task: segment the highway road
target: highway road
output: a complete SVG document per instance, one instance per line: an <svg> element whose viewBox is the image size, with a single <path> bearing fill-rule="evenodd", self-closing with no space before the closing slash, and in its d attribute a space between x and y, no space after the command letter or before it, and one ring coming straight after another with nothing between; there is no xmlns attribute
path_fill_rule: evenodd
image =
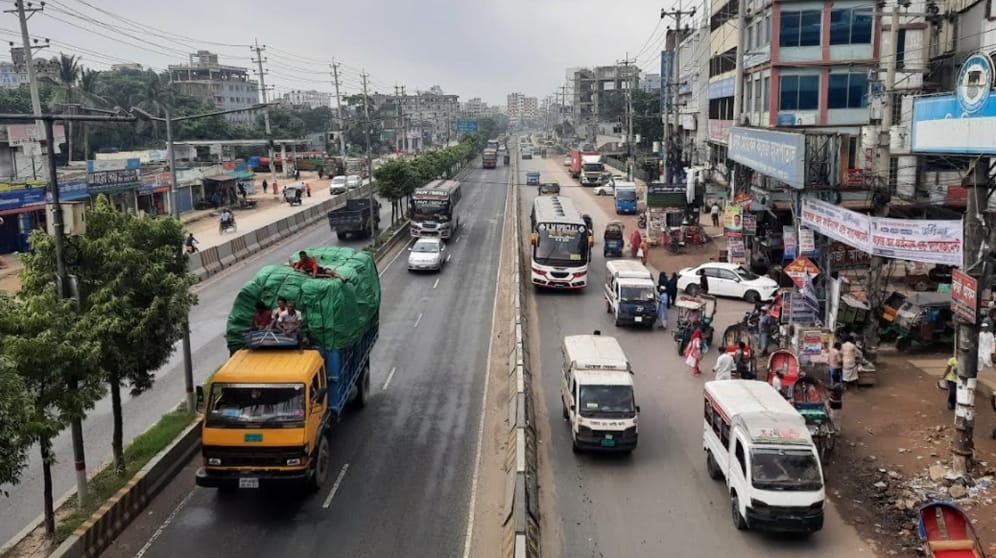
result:
<svg viewBox="0 0 996 558"><path fill-rule="evenodd" d="M295 248L340 243L324 222L293 238L241 262L220 275L211 278L195 287L200 301L191 312L191 339L195 382L201 383L224 362L227 356L223 335L226 318L239 288L263 265L286 261ZM151 391L132 399L124 389L123 415L125 443L148 428L185 397L182 354L178 349L169 362L156 373L156 383ZM9 492L0 509L0 542L7 541L42 513L42 477L39 453L36 447L31 450L31 461L18 486L2 487ZM93 471L111 458L112 415L109 398L105 398L89 413L83 427L88 470ZM58 461L53 468L53 492L57 497L75 487L71 439L68 429L54 440L54 450ZM390 218L390 203L382 203L381 221L386 227ZM341 244L361 247L367 243L363 240L346 240Z"/></svg>
<svg viewBox="0 0 996 558"><path fill-rule="evenodd" d="M316 496L303 499L290 494L249 491L221 497L215 490L193 487L193 477L179 477L172 482L190 486L183 502L141 548L128 548L128 554L149 557L202 556L226 557L312 555L323 548L337 556L362 557L407 556L461 556L464 547L487 364L506 194L506 167L491 170L474 169L463 179L462 228L449 245L451 260L441 274L413 275L406 270L406 250L390 266L382 266L382 301L380 338L372 355L372 396L364 410L348 412L333 432L331 475L335 480ZM313 245L328 237L326 232L308 232L294 245ZM204 328L215 336L223 330L224 310ZM124 548L112 548L108 555L125 555Z"/></svg>
<svg viewBox="0 0 996 558"><path fill-rule="evenodd" d="M545 181L552 177L561 184L562 194L572 198L581 211L593 216L597 240L587 288L583 293L550 292L530 293L533 371L541 445L541 506L543 522L544 555L572 557L656 557L677 555L759 557L792 556L832 557L874 555L830 505L824 530L809 537L778 537L736 530L732 522L729 503L723 484L708 478L702 446L702 384L710 377L716 354L713 350L703 362L703 377L693 378L676 351L670 331L616 328L608 315L600 292L606 273L600 247L602 231L609 217L566 173L559 157L520 162L518 182L525 183L524 172L541 169ZM630 457L572 453L568 424L561 417L558 379L562 365L560 341L565 334L590 334L594 330L617 337L634 365L637 403L641 405L639 446ZM717 331L721 334L728 325L741 318L748 305L724 298L719 304ZM521 187L526 192L519 222L528 229L528 213L536 189Z"/></svg>

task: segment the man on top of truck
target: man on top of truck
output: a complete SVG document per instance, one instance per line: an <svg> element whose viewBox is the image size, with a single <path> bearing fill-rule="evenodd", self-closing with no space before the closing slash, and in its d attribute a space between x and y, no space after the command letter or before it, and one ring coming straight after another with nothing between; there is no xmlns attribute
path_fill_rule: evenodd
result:
<svg viewBox="0 0 996 558"><path fill-rule="evenodd" d="M324 268L318 265L317 260L309 255L303 250L299 252L299 260L296 262L292 262L292 267L297 271L301 271L309 275L313 278L324 277L332 277L346 281L342 275L333 269L329 268Z"/></svg>

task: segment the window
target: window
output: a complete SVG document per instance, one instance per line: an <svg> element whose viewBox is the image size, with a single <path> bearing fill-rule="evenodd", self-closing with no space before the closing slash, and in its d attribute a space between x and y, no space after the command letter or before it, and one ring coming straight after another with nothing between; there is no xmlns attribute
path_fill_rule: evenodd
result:
<svg viewBox="0 0 996 558"><path fill-rule="evenodd" d="M906 36L906 29L899 29L897 32L896 61L896 70L903 70L905 66Z"/></svg>
<svg viewBox="0 0 996 558"><path fill-rule="evenodd" d="M769 110L770 104L770 77L763 77L762 90L763 98L761 111L766 112Z"/></svg>
<svg viewBox="0 0 996 558"><path fill-rule="evenodd" d="M738 0L731 0L718 10L710 19L710 30L715 31L725 23L730 20L734 20L737 18L738 8Z"/></svg>
<svg viewBox="0 0 996 558"><path fill-rule="evenodd" d="M780 97L779 110L817 110L818 103L819 76L783 76L780 80Z"/></svg>
<svg viewBox="0 0 996 558"><path fill-rule="evenodd" d="M729 425L725 421L721 421L720 438L722 442L724 447L728 447L730 430Z"/></svg>
<svg viewBox="0 0 996 558"><path fill-rule="evenodd" d="M828 92L828 108L833 109L856 108L863 108L867 106L868 77L863 73L850 73L848 74L833 74L829 75Z"/></svg>
<svg viewBox="0 0 996 558"><path fill-rule="evenodd" d="M781 12L779 45L783 47L816 46L820 45L821 19L821 12L817 10L808 10L804 11L797 11Z"/></svg>
<svg viewBox="0 0 996 558"><path fill-rule="evenodd" d="M746 460L744 451L741 444L738 439L735 444L735 456L741 469L742 473L746 476Z"/></svg>
<svg viewBox="0 0 996 558"><path fill-rule="evenodd" d="M765 17L762 25L763 33L763 39L762 46L770 44L771 36L771 16L769 12Z"/></svg>
<svg viewBox="0 0 996 558"><path fill-rule="evenodd" d="M754 94L753 95L753 111L759 111L760 109L761 99L762 95L761 90L761 79L755 79L753 83Z"/></svg>
<svg viewBox="0 0 996 558"><path fill-rule="evenodd" d="M709 118L717 120L733 120L733 112L732 108L733 102L733 97L724 97L717 99L713 99L709 101Z"/></svg>
<svg viewBox="0 0 996 558"><path fill-rule="evenodd" d="M849 9L832 10L830 16L830 45L856 44L870 44L872 33L872 8L853 8Z"/></svg>
<svg viewBox="0 0 996 558"><path fill-rule="evenodd" d="M736 47L723 53L717 55L710 58L710 77L712 77L732 71L736 68Z"/></svg>

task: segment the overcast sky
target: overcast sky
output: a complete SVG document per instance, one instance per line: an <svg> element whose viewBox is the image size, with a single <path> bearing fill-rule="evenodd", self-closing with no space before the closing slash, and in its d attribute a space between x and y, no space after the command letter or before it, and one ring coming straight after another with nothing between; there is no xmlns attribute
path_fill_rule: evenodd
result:
<svg viewBox="0 0 996 558"><path fill-rule="evenodd" d="M643 49L636 61L655 74L667 21L658 25L660 8L674 8L677 0L299 0L291 3L255 0L49 0L44 11L29 20L31 36L59 42L39 54L48 57L61 52L81 54L85 66L103 69L116 62L135 62L158 69L187 62L187 54L203 48L219 53L222 64L250 66L250 45L255 38L267 46L267 84L276 86L277 94L293 89L332 90L328 64L333 57L343 65L343 94L360 92L360 70L369 72L372 90L393 93L393 85L405 85L408 93L437 85L464 100L477 96L492 104L505 104L505 94L514 91L542 98L562 86L567 67L611 64ZM3 13L0 37L18 42L16 15ZM103 10L136 23L124 22L98 10ZM683 0L687 10L694 0Z"/></svg>

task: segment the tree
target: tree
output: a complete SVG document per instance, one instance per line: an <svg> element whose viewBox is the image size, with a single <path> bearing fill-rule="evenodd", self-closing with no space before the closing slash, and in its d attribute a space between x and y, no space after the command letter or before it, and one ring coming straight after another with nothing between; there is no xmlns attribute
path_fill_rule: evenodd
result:
<svg viewBox="0 0 996 558"><path fill-rule="evenodd" d="M27 452L31 444L31 438L27 435L31 409L31 402L25 389L23 380L16 372L16 367L9 355L0 354L0 486L17 484L27 460ZM0 305L8 309L10 305L6 296L0 296ZM6 495L6 491L0 489L0 495Z"/></svg>
<svg viewBox="0 0 996 558"><path fill-rule="evenodd" d="M92 106L100 106L107 105L107 100L97 94L98 80L100 72L90 69L84 69L80 76L78 89L82 98L92 102ZM90 141L89 132L90 128L87 122L81 122L81 130L83 142L83 159L87 161L90 157Z"/></svg>
<svg viewBox="0 0 996 558"><path fill-rule="evenodd" d="M75 112L76 101L75 97L76 85L81 73L78 56L60 53L58 61L58 79L61 85L59 92L50 102L54 105L60 105L68 109L69 114ZM67 126L67 156L70 163L72 160L73 121L68 121Z"/></svg>
<svg viewBox="0 0 996 558"><path fill-rule="evenodd" d="M392 160L385 163L375 170L374 174L380 195L392 202L392 224L396 222L398 218L403 217L404 213L401 207L401 200L411 196L420 181L418 175L413 168L410 162L402 160Z"/></svg>

